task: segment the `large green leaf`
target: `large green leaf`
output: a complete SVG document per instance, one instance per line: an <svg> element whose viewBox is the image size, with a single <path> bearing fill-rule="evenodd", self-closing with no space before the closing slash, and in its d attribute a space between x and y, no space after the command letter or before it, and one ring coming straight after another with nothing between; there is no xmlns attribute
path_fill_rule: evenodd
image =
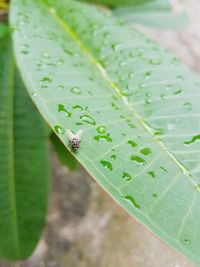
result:
<svg viewBox="0 0 200 267"><path fill-rule="evenodd" d="M15 68L14 57L11 48L9 38L0 39L0 255L8 259L23 259L29 256L35 247L40 237L44 224L44 219L46 214L49 185L49 172L47 144L47 139L43 124L26 92L19 75Z"/></svg>
<svg viewBox="0 0 200 267"><path fill-rule="evenodd" d="M83 128L83 135L80 149L74 155L103 188L127 211L168 244L189 259L200 265L199 251L200 247L200 196L199 189L200 129L199 116L200 82L199 78L184 66L174 57L156 44L136 31L128 28L113 18L88 5L67 0L61 0L57 1L13 0L11 9L10 22L15 29L13 36L17 61L25 83L31 96L41 113L67 147L68 143L66 132L67 127L75 132L79 129Z"/></svg>
<svg viewBox="0 0 200 267"><path fill-rule="evenodd" d="M114 10L114 15L115 15L127 22L132 23L142 24L149 27L153 27L170 29L170 28L174 29L178 29L183 27L187 25L188 21L187 16L185 12L173 12L171 4L167 1L159 0L155 0L155 1L142 4L143 5L124 7L120 7Z"/></svg>

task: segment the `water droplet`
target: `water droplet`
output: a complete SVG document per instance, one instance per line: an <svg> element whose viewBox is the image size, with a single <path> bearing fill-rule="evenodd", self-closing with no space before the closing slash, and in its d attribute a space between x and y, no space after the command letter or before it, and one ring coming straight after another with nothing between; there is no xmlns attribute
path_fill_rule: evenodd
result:
<svg viewBox="0 0 200 267"><path fill-rule="evenodd" d="M118 110L120 108L113 102L111 102L111 105L113 109Z"/></svg>
<svg viewBox="0 0 200 267"><path fill-rule="evenodd" d="M61 60L58 60L57 64L58 66L64 64L64 60L63 59L59 59Z"/></svg>
<svg viewBox="0 0 200 267"><path fill-rule="evenodd" d="M171 65L176 66L181 62L176 58L174 57L171 62Z"/></svg>
<svg viewBox="0 0 200 267"><path fill-rule="evenodd" d="M137 128L136 127L134 124L130 123L128 123L128 126L133 129L133 128Z"/></svg>
<svg viewBox="0 0 200 267"><path fill-rule="evenodd" d="M115 43L111 45L112 50L115 51L117 50L118 44Z"/></svg>
<svg viewBox="0 0 200 267"><path fill-rule="evenodd" d="M63 85L59 85L58 88L60 89L64 89L64 86Z"/></svg>
<svg viewBox="0 0 200 267"><path fill-rule="evenodd" d="M149 62L150 64L155 65L160 65L162 63L161 59L151 59Z"/></svg>
<svg viewBox="0 0 200 267"><path fill-rule="evenodd" d="M21 54L25 55L29 54L29 51L27 50L21 50L21 52L20 50Z"/></svg>
<svg viewBox="0 0 200 267"><path fill-rule="evenodd" d="M148 155L152 153L150 152L152 152L150 148L146 147L146 148L140 150L140 154L141 153L144 155Z"/></svg>
<svg viewBox="0 0 200 267"><path fill-rule="evenodd" d="M167 169L162 166L160 166L160 168L162 171L167 173L168 172Z"/></svg>
<svg viewBox="0 0 200 267"><path fill-rule="evenodd" d="M52 80L48 77L47 76L43 77L40 81L40 83L50 83Z"/></svg>
<svg viewBox="0 0 200 267"><path fill-rule="evenodd" d="M144 77L146 80L150 78L151 76L151 72L146 72L144 75Z"/></svg>
<svg viewBox="0 0 200 267"><path fill-rule="evenodd" d="M133 72L129 72L131 73L128 73L128 78L130 78L134 77L134 73Z"/></svg>
<svg viewBox="0 0 200 267"><path fill-rule="evenodd" d="M79 105L76 105L71 108L75 109L79 109L80 111L87 110L86 107L84 109L83 107Z"/></svg>
<svg viewBox="0 0 200 267"><path fill-rule="evenodd" d="M50 57L49 53L45 52L43 52L42 55L42 57L48 59L46 58L50 58Z"/></svg>
<svg viewBox="0 0 200 267"><path fill-rule="evenodd" d="M54 126L55 131L59 134L64 134L65 132L65 130L59 125L55 125L57 126Z"/></svg>
<svg viewBox="0 0 200 267"><path fill-rule="evenodd" d="M77 122L76 125L79 126L83 125L83 123L79 122Z"/></svg>
<svg viewBox="0 0 200 267"><path fill-rule="evenodd" d="M146 88L146 84L142 83L143 84L138 84L138 88L141 89L142 89Z"/></svg>
<svg viewBox="0 0 200 267"><path fill-rule="evenodd" d="M195 84L196 86L200 87L200 81L196 81Z"/></svg>
<svg viewBox="0 0 200 267"><path fill-rule="evenodd" d="M177 95L181 93L182 91L182 89L178 88L176 88L176 92L175 90L174 95Z"/></svg>
<svg viewBox="0 0 200 267"><path fill-rule="evenodd" d="M184 102L184 106L188 109L187 110L191 111L192 109L192 104L190 102L186 102L185 104Z"/></svg>
<svg viewBox="0 0 200 267"><path fill-rule="evenodd" d="M72 113L65 109L64 105L63 104L59 104L58 107L58 112L62 112L66 114L68 116L66 117L71 117Z"/></svg>
<svg viewBox="0 0 200 267"><path fill-rule="evenodd" d="M135 208L140 209L140 207L136 201L133 197L134 196L128 195L122 197L124 198L130 202Z"/></svg>
<svg viewBox="0 0 200 267"><path fill-rule="evenodd" d="M184 243L188 244L187 245L191 244L191 241L187 239L184 239Z"/></svg>
<svg viewBox="0 0 200 267"><path fill-rule="evenodd" d="M177 78L180 82L181 81L185 78L183 76L179 75L178 74Z"/></svg>
<svg viewBox="0 0 200 267"><path fill-rule="evenodd" d="M81 89L77 87L72 87L70 91L74 94L81 95Z"/></svg>
<svg viewBox="0 0 200 267"><path fill-rule="evenodd" d="M198 140L200 140L200 135L197 135L193 136L191 140L187 141L184 142L185 145L190 145Z"/></svg>
<svg viewBox="0 0 200 267"><path fill-rule="evenodd" d="M146 98L145 101L146 104L151 104L151 102L152 102L150 98Z"/></svg>
<svg viewBox="0 0 200 267"><path fill-rule="evenodd" d="M103 37L105 38L109 37L110 33L109 35L109 32L103 32Z"/></svg>
<svg viewBox="0 0 200 267"><path fill-rule="evenodd" d="M97 132L100 134L105 134L106 132L106 127L104 126L100 126L97 128Z"/></svg>
<svg viewBox="0 0 200 267"><path fill-rule="evenodd" d="M122 177L124 179L127 181L130 181L132 179L131 175L126 172L123 172Z"/></svg>
<svg viewBox="0 0 200 267"><path fill-rule="evenodd" d="M161 135L164 133L164 129L158 128L154 128L153 136L154 134L154 136Z"/></svg>
<svg viewBox="0 0 200 267"><path fill-rule="evenodd" d="M83 115L79 117L81 118L79 119L83 119L81 120L89 124L94 125L96 124L96 121L89 115Z"/></svg>
<svg viewBox="0 0 200 267"><path fill-rule="evenodd" d="M144 166L146 163L146 161L142 158L136 155L132 155L130 158L131 160L136 162L139 166Z"/></svg>
<svg viewBox="0 0 200 267"><path fill-rule="evenodd" d="M138 146L137 145L133 140L130 140L126 143L130 144L133 148Z"/></svg>
<svg viewBox="0 0 200 267"><path fill-rule="evenodd" d="M153 178L155 178L156 177L155 172L151 171L149 171L148 174Z"/></svg>
<svg viewBox="0 0 200 267"><path fill-rule="evenodd" d="M101 160L100 163L106 168L111 171L113 170L113 167L111 163L107 161Z"/></svg>
<svg viewBox="0 0 200 267"><path fill-rule="evenodd" d="M34 97L38 96L37 95L37 92L33 92L30 94Z"/></svg>
<svg viewBox="0 0 200 267"><path fill-rule="evenodd" d="M162 100L166 100L167 98L165 94L161 94L160 96Z"/></svg>
<svg viewBox="0 0 200 267"><path fill-rule="evenodd" d="M112 138L110 137L110 133L105 134L107 135L98 135L94 137L95 140L99 142L100 139L103 139L107 141L108 142L112 142Z"/></svg>
<svg viewBox="0 0 200 267"><path fill-rule="evenodd" d="M116 160L117 157L116 154L112 154L114 155L111 155L111 158L115 160Z"/></svg>

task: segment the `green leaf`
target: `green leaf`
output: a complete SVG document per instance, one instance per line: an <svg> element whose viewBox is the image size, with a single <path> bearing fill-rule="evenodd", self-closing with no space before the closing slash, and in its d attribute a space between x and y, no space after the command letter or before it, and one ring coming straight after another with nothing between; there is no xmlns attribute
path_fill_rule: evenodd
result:
<svg viewBox="0 0 200 267"><path fill-rule="evenodd" d="M31 254L39 239L44 226L44 219L46 214L49 185L49 169L47 140L43 123L37 113L26 92L15 66L14 60L9 38L1 39L0 46L0 146L0 255L8 259L14 260L27 258Z"/></svg>
<svg viewBox="0 0 200 267"><path fill-rule="evenodd" d="M62 164L66 166L71 170L77 170L79 167L80 166L78 162L75 158L75 157L71 155L71 154L65 147L60 140L56 135L57 134L53 133L50 135L50 139L56 152L59 159Z"/></svg>
<svg viewBox="0 0 200 267"><path fill-rule="evenodd" d="M0 23L0 39L7 35L9 32L9 27L6 25Z"/></svg>
<svg viewBox="0 0 200 267"><path fill-rule="evenodd" d="M102 187L127 211L161 239L180 253L200 266L199 252L200 248L200 202L199 183L200 140L199 117L200 79L168 52L138 32L127 27L110 15L103 13L96 8L88 5L67 0L54 1L14 0L12 4L10 17L11 25L16 28L13 37L17 62L29 92L41 113L67 147L68 141L66 134L66 128L76 133L79 129L83 130L81 147L74 155Z"/></svg>
<svg viewBox="0 0 200 267"><path fill-rule="evenodd" d="M156 1L145 3L145 4L134 7L135 6L129 7L120 7L114 10L114 15L127 22L130 23L142 24L146 26L151 27L171 29L179 29L187 25L188 24L188 20L187 16L185 12L181 12L177 13L173 12L171 5L168 1L158 0L154 0Z"/></svg>

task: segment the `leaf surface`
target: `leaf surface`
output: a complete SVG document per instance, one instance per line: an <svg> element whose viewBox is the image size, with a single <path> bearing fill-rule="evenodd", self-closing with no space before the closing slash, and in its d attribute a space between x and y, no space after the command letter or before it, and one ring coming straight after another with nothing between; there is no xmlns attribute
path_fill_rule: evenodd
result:
<svg viewBox="0 0 200 267"><path fill-rule="evenodd" d="M200 247L200 195L199 190L200 130L199 115L200 81L198 76L194 74L179 62L176 58L140 33L125 26L110 15L105 14L93 7L84 4L71 1L32 1L16 0L12 2L10 22L15 29L13 36L17 61L25 83L34 101L41 113L64 144L68 146L66 132L67 128L76 133L79 129L83 129L83 135L80 149L74 155L103 188L128 212L168 244L189 259L200 265L199 251ZM29 16L29 10L33 10Z"/></svg>
<svg viewBox="0 0 200 267"><path fill-rule="evenodd" d="M44 226L44 220L46 215L49 186L49 174L48 155L47 138L45 132L43 123L30 100L15 66L14 58L10 42L9 37L0 40L0 141L0 253L3 257L13 260L26 258L31 254L39 239Z"/></svg>

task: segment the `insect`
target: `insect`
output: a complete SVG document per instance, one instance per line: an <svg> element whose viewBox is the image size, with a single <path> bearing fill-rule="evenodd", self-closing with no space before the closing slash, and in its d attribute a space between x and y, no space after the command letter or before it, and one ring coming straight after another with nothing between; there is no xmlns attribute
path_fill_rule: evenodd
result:
<svg viewBox="0 0 200 267"><path fill-rule="evenodd" d="M76 152L77 150L80 146L81 141L81 137L83 132L84 131L80 130L75 134L68 129L67 130L67 136L69 140L69 143L73 151Z"/></svg>

